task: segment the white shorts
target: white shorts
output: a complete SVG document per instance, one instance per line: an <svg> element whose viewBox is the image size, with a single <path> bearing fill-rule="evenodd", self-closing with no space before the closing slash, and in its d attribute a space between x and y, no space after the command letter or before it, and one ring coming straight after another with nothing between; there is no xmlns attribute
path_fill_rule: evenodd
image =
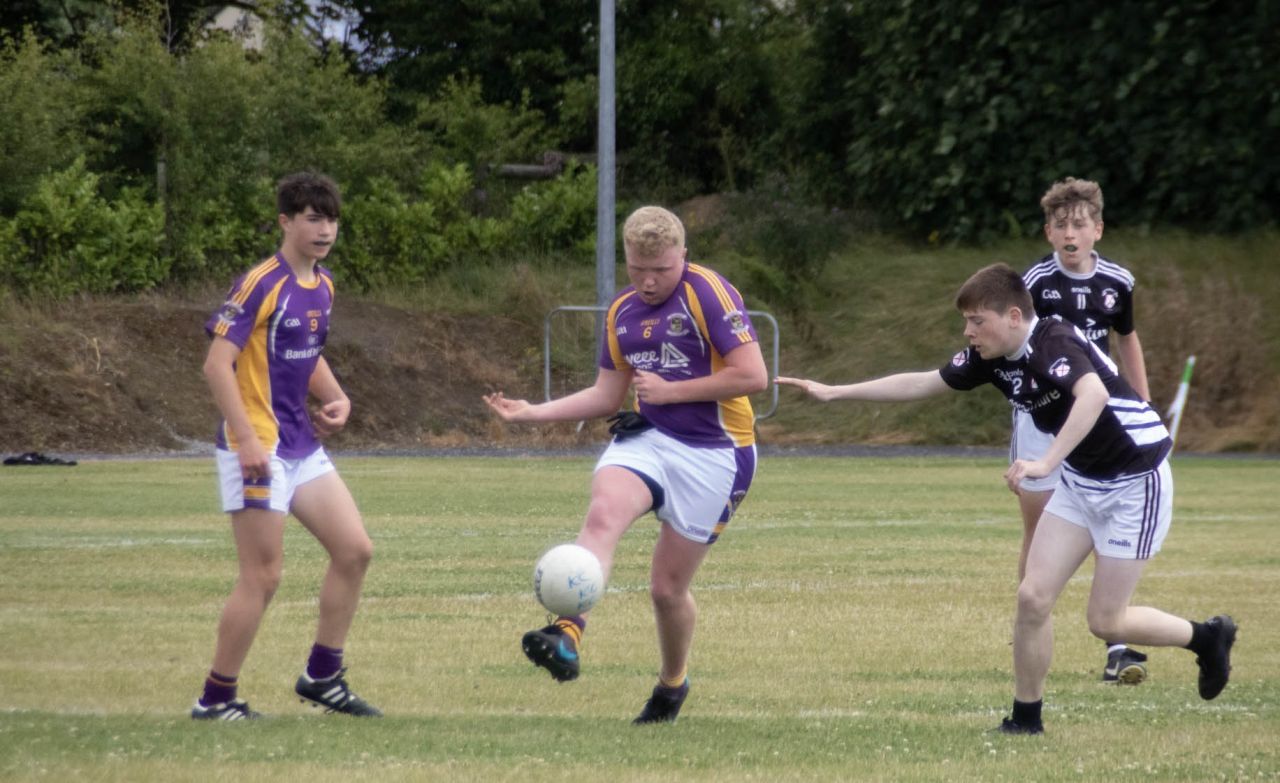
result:
<svg viewBox="0 0 1280 783"><path fill-rule="evenodd" d="M1015 408L1013 412L1013 424L1010 448L1010 463L1018 459L1029 460L1038 460L1046 454L1054 438L1053 434L1043 432L1037 428L1030 414ZM1062 471L1061 465L1047 476L1039 478L1023 478L1019 484L1020 488L1030 491L1045 492L1054 490L1058 485Z"/></svg>
<svg viewBox="0 0 1280 783"><path fill-rule="evenodd" d="M694 448L653 428L611 443L598 461L595 471L607 466L619 466L633 471L659 492L655 492L655 515L685 538L702 543L712 544L719 536L748 490L755 472L756 446L713 448Z"/></svg>
<svg viewBox="0 0 1280 783"><path fill-rule="evenodd" d="M306 457L291 459L280 458L272 451L270 479L243 479L237 452L217 448L216 455L222 506L223 511L229 513L251 508L268 509L288 514L295 491L300 486L336 469L324 449L321 447Z"/></svg>
<svg viewBox="0 0 1280 783"><path fill-rule="evenodd" d="M1086 478L1066 468L1061 483L1044 510L1069 522L1088 529L1092 537L1095 551L1100 555L1123 559L1147 560L1159 551L1170 527L1172 515L1173 481L1167 458L1154 471L1107 481Z"/></svg>

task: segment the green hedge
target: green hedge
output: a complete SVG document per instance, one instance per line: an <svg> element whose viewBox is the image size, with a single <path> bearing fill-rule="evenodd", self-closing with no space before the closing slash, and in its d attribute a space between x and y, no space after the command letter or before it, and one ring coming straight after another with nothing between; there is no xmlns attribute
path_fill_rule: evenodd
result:
<svg viewBox="0 0 1280 783"><path fill-rule="evenodd" d="M81 292L98 293L145 290L167 279L169 269L167 261L159 252L162 229L161 208L145 200L137 191L125 190L110 202L98 195L98 176L85 171L83 158L78 160L68 169L43 179L12 220L0 221L0 279L13 289L43 296L62 297Z"/></svg>
<svg viewBox="0 0 1280 783"><path fill-rule="evenodd" d="M1050 182L1070 175L1102 182L1110 226L1168 224L1226 232L1274 224L1280 192L1280 82L1280 13L1274 0L1216 0L991 4L972 0L794 0L665 0L621 8L618 49L620 201L676 203L700 192L742 191L743 253L763 287L779 302L804 302L803 284L831 251L825 207L851 207L878 227L940 242L1038 234L1042 220L1037 201ZM171 37L159 3L138 14L120 13L112 29L87 31L70 49L54 49L31 35L0 39L0 205L0 284L19 292L137 291L169 281L226 279L274 247L273 183L301 168L328 172L342 185L348 207L338 251L352 286L370 288L421 283L451 264L496 255L593 254L595 174L591 167L573 166L553 181L523 183L493 178L494 163L533 160L538 152L589 135L594 126L593 79L566 65L561 85L510 85L514 103L485 103L484 74L460 72L417 92L396 92L377 71L361 72L334 46L320 47L283 21L271 23L261 52L223 34ZM462 14L456 24L485 24Z"/></svg>
<svg viewBox="0 0 1280 783"><path fill-rule="evenodd" d="M937 239L976 238L1037 232L1042 222L1037 199L1050 183L1065 176L1094 178L1105 187L1108 223L1135 225L1162 223L1229 231L1273 223L1280 198L1280 157L1268 152L1280 137L1280 18L1275 2L1105 2L990 4L973 0L871 0L857 4L798 3L812 28L810 65L823 71L809 80L808 99L825 102L801 130L807 139L835 139L844 145L820 170L807 170L829 198L874 206L914 233Z"/></svg>

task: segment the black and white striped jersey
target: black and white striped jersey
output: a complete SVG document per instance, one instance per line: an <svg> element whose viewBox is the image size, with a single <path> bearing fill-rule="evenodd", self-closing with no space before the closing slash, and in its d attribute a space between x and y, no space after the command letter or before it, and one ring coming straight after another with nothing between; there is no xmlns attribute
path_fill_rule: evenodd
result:
<svg viewBox="0 0 1280 783"><path fill-rule="evenodd" d="M1055 252L1035 263L1023 274L1023 280L1032 296L1036 313L1041 318L1057 315L1077 327L1105 353L1109 355L1109 331L1114 328L1118 334L1128 334L1134 331L1133 301L1134 277L1126 268L1094 252L1095 267L1091 274L1079 275L1064 268Z"/></svg>
<svg viewBox="0 0 1280 783"><path fill-rule="evenodd" d="M1072 387L1084 374L1097 373L1109 393L1109 401L1089 433L1065 459L1065 463L1076 472L1090 478L1104 480L1146 472L1158 466L1173 444L1159 416L1119 374L1114 363L1077 328L1055 315L1035 321L1022 348L1014 358L1001 357L985 361L972 346L959 352L939 371L945 383L958 390L970 390L988 382L994 385L1009 399L1011 405L1030 414L1038 430L1056 434L1066 420L1073 403Z"/></svg>

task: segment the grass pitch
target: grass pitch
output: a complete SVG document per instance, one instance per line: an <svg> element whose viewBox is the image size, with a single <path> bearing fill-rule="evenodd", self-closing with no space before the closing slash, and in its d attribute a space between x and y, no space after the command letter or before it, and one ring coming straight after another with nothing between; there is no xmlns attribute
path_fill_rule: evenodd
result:
<svg viewBox="0 0 1280 783"><path fill-rule="evenodd" d="M223 725L196 724L186 717L210 662L218 612L234 578L234 551L207 460L86 462L75 468L7 468L0 472L0 780L196 780L421 781L1040 780L1179 781L1280 779L1280 536L1275 503L1280 461L1175 458L1175 527L1141 583L1136 599L1197 620L1226 610L1241 623L1231 684L1213 703L1196 697L1194 657L1186 650L1151 650L1151 679L1137 689L1099 684L1104 649L1083 623L1090 565L1068 586L1055 615L1057 642L1047 690L1044 737L1005 737L988 732L1008 710L1012 691L1010 635L1020 522L995 460L765 457L750 496L694 581L701 611L687 705L675 726L630 726L653 683L658 658L645 577L657 523L643 518L622 541L609 591L589 620L581 680L558 686L519 651L520 633L545 621L529 587L534 560L548 545L573 539L586 504L590 459L339 459L375 542L375 559L346 655L353 687L389 715L378 722L323 715L296 702L291 688L309 650L324 552L297 524L287 530L285 577L241 676L241 695L271 720Z"/></svg>

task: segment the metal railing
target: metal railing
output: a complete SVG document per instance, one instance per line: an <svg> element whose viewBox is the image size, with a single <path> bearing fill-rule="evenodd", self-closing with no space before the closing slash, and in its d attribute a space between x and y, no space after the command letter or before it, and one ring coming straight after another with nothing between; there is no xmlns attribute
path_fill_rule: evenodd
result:
<svg viewBox="0 0 1280 783"><path fill-rule="evenodd" d="M561 312L584 312L603 313L607 311L607 306L591 305L566 305L556 307L549 311L544 318L544 343L543 347L544 373L544 400L551 401L551 328L553 316ZM771 325L773 336L771 350L772 370L770 374L770 403L768 409L762 413L757 413L755 417L758 421L767 418L775 413L778 405L779 393L777 385L771 380L778 375L780 366L780 335L777 320L769 313L764 311L748 310L747 315L754 319L763 319Z"/></svg>

